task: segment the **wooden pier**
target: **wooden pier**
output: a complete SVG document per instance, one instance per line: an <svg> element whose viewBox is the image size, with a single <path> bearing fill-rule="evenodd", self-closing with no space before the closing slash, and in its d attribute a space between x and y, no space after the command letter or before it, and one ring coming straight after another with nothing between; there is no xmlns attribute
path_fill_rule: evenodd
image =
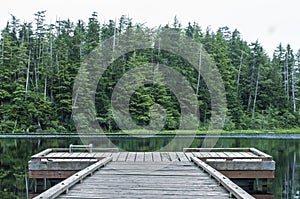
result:
<svg viewBox="0 0 300 199"><path fill-rule="evenodd" d="M100 149L90 147L87 152L75 152L71 146L69 149L48 149L38 154L34 155L29 163L29 174L31 179L61 179L61 181L34 198L36 199L51 198L59 198L63 199L72 198L175 198L213 198L220 199L229 197L250 199L257 198L252 196L232 181L230 179L229 175L236 175L238 174L229 172L236 168L238 172L259 168L261 173L264 169L267 171L274 171L275 167L275 162L267 155L255 149L252 149L246 152L251 157L247 159L244 153L246 149L225 149L227 156L221 159L221 149L217 152L211 152L213 149L184 149L184 152L120 152L116 149ZM256 168L242 167L244 166L236 167L241 161L245 166L247 162L257 162ZM222 169L220 171L212 166L215 162L224 163L219 165ZM258 166L267 159L270 167L267 168L267 163L263 167ZM227 164L230 170L224 169ZM274 173L265 177L273 177ZM233 162L233 165L228 164L227 162ZM237 177L246 177L242 175Z"/></svg>

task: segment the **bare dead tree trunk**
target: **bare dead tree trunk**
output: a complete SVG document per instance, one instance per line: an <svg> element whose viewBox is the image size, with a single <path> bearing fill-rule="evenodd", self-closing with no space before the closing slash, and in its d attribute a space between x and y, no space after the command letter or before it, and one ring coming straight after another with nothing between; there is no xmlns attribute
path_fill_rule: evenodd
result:
<svg viewBox="0 0 300 199"><path fill-rule="evenodd" d="M293 107L293 111L296 112L296 106L295 91L295 65L293 65L292 72L292 95Z"/></svg>
<svg viewBox="0 0 300 199"><path fill-rule="evenodd" d="M251 106L252 96L252 87L254 79L254 75L255 63L256 61L254 60L252 67L252 70L250 82L250 87L249 91L250 89L249 94L248 101L247 110L249 111ZM253 58L255 59L255 57Z"/></svg>
<svg viewBox="0 0 300 199"><path fill-rule="evenodd" d="M30 71L30 67L31 55L31 50L29 50L28 57L27 70L26 79L25 94L25 101L27 97L27 94L29 86Z"/></svg>
<svg viewBox="0 0 300 199"><path fill-rule="evenodd" d="M260 65L258 68L257 80L256 81L255 92L253 104L252 115L252 119L254 118L255 114L256 103L257 99L258 89L260 77Z"/></svg>
<svg viewBox="0 0 300 199"><path fill-rule="evenodd" d="M196 91L196 95L200 94L199 93L200 82L201 78L201 74L202 60L202 44L200 44L199 60L198 73L197 86Z"/></svg>
<svg viewBox="0 0 300 199"><path fill-rule="evenodd" d="M288 67L289 63L288 65L289 60L288 58L288 54L286 54L286 58L285 71L286 75L284 76L286 77L285 82L286 94L288 102L290 97L289 94L289 65Z"/></svg>
<svg viewBox="0 0 300 199"><path fill-rule="evenodd" d="M237 84L237 94L239 94L239 88L240 76L243 60L243 53L245 52L242 51L240 59L240 63L238 71Z"/></svg>
<svg viewBox="0 0 300 199"><path fill-rule="evenodd" d="M54 98L53 93L53 88L52 90L53 84L53 76L54 72L53 65L53 44L52 35L52 31L51 29L50 36L50 64L51 72L50 79L51 77L50 82L51 85L49 89L50 89L50 100L52 103Z"/></svg>

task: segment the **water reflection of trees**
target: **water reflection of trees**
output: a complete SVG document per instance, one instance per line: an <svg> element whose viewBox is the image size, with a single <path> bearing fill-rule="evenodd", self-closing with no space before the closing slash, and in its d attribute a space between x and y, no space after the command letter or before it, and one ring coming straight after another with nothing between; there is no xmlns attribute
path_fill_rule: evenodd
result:
<svg viewBox="0 0 300 199"><path fill-rule="evenodd" d="M0 140L0 148L1 152L0 157L0 194L1 198L26 198L25 180L28 163L30 156L47 148L60 148L67 147L71 144L81 144L80 139L71 138L73 139L64 138L62 139L4 139ZM255 147L273 156L276 163L275 179L268 182L269 191L275 194L275 198L291 199L296 199L297 190L300 190L300 140L289 140L273 139L269 140L263 139L220 139L215 147ZM159 137L145 138L136 138L130 137L128 138L112 138L111 140L114 145L126 151L154 151L159 150L162 146L166 146L172 139L172 137L166 138ZM184 139L177 143L173 143L170 147L171 150L176 151L181 151L183 146L186 144ZM203 139L195 139L190 147L201 147Z"/></svg>
<svg viewBox="0 0 300 199"><path fill-rule="evenodd" d="M77 143L80 141L77 139L40 139L0 139L0 148L1 152L0 157L0 197L4 199L22 198L26 198L26 183L25 179L27 178L28 174L27 172L28 162L31 156L36 153L47 148L60 147L65 147L72 143ZM30 186L30 184L27 185Z"/></svg>

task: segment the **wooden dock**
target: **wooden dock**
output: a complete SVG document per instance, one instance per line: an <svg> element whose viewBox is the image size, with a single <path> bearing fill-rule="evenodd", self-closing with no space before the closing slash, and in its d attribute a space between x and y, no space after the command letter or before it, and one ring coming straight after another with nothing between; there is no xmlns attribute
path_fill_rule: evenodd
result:
<svg viewBox="0 0 300 199"><path fill-rule="evenodd" d="M70 198L169 198L214 198L219 199L231 197L249 199L254 197L249 194L233 182L226 176L216 169L209 165L207 159L203 159L198 149L185 149L184 152L119 152L115 149L92 149L87 152L76 152L65 149L48 149L32 157L29 163L29 170L30 178L43 179L48 178L59 179L65 179L37 196L36 199L51 198L59 198L63 199ZM226 157L230 159L229 161L234 162L232 158ZM244 164L246 159L242 158ZM262 156L262 153L255 156ZM221 160L217 158L213 160Z"/></svg>
<svg viewBox="0 0 300 199"><path fill-rule="evenodd" d="M204 148L186 148L183 152L190 152L196 157L205 162L211 166L219 171L226 176L230 178L241 179L249 179L262 178L266 179L275 177L275 163L270 155L264 153L254 148L227 148L229 149L221 148L214 148L210 149Z"/></svg>

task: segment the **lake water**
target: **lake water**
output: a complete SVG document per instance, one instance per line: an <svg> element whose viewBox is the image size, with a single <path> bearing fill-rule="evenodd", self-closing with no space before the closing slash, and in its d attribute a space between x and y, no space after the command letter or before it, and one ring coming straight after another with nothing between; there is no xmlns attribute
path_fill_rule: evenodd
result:
<svg viewBox="0 0 300 199"><path fill-rule="evenodd" d="M234 137L224 136L219 139L215 147L254 147L273 156L273 158L276 162L276 166L275 179L269 181L269 191L273 193L276 198L294 199L294 196L300 188L300 142L299 135L291 136L287 135L275 136L260 135L260 136L239 136ZM26 198L26 180L28 175L27 171L28 161L32 155L47 148L66 148L71 144L82 144L81 138L65 136L61 137L12 138L0 138L0 198ZM148 138L125 136L118 136L109 138L112 143L123 150L130 151L153 151L158 150L169 143L173 141L173 136L160 136ZM191 138L183 137L176 141L181 143L173 143L173 150L182 150L182 145ZM201 147L204 138L200 136L194 139L190 147ZM101 137L95 137L90 140L101 140ZM31 183L27 181L30 188Z"/></svg>

